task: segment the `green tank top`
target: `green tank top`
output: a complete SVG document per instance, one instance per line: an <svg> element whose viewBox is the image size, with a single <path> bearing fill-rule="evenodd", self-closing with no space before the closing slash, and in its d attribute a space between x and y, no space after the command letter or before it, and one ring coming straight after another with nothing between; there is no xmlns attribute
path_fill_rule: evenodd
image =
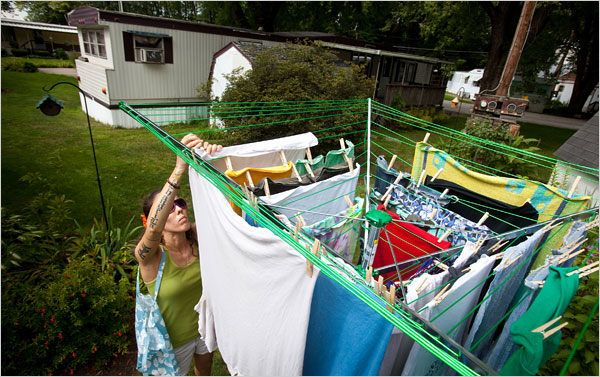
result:
<svg viewBox="0 0 600 377"><path fill-rule="evenodd" d="M202 286L199 261L197 257L188 265L184 267L180 267L175 264L164 246L163 249L166 253L165 264L161 283L157 299L157 303L159 307L167 328L173 347L177 348L199 337L198 326L198 313L193 309L199 301L202 293ZM150 294L154 297L156 278L150 282L145 283Z"/></svg>

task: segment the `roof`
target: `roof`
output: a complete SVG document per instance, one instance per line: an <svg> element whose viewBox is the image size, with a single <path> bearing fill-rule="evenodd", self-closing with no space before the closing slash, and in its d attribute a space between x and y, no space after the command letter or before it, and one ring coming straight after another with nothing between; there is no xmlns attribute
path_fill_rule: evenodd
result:
<svg viewBox="0 0 600 377"><path fill-rule="evenodd" d="M259 42L243 41L235 41L231 43L236 46L242 53L245 56L251 61L255 60L259 53L264 50L268 49L268 47Z"/></svg>
<svg viewBox="0 0 600 377"><path fill-rule="evenodd" d="M377 49L366 47L353 46L345 44L335 43L325 41L321 43L323 46L328 47L344 50L346 50L368 54L385 56L392 57L403 58L409 60L421 61L431 63L436 63L453 64L452 62L446 61L440 59L417 55L408 54L404 53L388 51L388 50ZM318 40L320 38L315 38Z"/></svg>
<svg viewBox="0 0 600 377"><path fill-rule="evenodd" d="M576 77L576 74L571 72L568 73L563 75L562 74L559 78L559 81L575 81Z"/></svg>
<svg viewBox="0 0 600 377"><path fill-rule="evenodd" d="M69 33L73 34L77 34L77 27L73 26L62 25L45 23L25 21L16 19L2 18L0 22L2 26L7 26L21 28L39 30L48 31Z"/></svg>
<svg viewBox="0 0 600 377"><path fill-rule="evenodd" d="M598 112L585 123L583 127L570 137L554 154L560 159L570 163L581 165L595 169L599 169L599 115Z"/></svg>

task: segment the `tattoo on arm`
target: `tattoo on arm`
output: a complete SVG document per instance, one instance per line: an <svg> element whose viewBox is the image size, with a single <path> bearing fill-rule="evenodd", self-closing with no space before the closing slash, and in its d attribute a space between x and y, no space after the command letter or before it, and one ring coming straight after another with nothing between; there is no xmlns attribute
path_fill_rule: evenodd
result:
<svg viewBox="0 0 600 377"><path fill-rule="evenodd" d="M168 199L173 192L173 188L169 187L165 193L161 198L159 202L156 210L153 215L149 220L149 225L151 229L155 228L158 222L158 214L164 207Z"/></svg>
<svg viewBox="0 0 600 377"><path fill-rule="evenodd" d="M146 246L143 242L141 246L138 250L138 254L142 260L145 259L145 255L150 252L151 248L147 246Z"/></svg>

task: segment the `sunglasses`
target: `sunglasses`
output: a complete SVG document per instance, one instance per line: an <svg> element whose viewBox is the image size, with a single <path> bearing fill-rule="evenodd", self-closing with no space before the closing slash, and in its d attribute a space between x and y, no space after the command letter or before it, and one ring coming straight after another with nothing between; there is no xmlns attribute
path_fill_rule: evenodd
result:
<svg viewBox="0 0 600 377"><path fill-rule="evenodd" d="M176 207L177 206L184 210L187 209L187 205L186 201L182 198L178 198L174 200L172 209L171 209L170 213L172 213L175 211Z"/></svg>

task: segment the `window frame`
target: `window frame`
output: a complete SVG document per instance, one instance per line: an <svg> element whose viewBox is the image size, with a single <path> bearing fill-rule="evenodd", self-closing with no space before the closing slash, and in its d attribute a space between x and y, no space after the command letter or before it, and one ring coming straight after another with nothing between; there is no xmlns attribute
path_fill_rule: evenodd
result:
<svg viewBox="0 0 600 377"><path fill-rule="evenodd" d="M106 42L103 29L83 29L82 32L82 36L83 52L87 55L103 59L107 59L107 53ZM102 42L100 42L98 36L101 35ZM101 52L101 47L103 51L103 55Z"/></svg>

